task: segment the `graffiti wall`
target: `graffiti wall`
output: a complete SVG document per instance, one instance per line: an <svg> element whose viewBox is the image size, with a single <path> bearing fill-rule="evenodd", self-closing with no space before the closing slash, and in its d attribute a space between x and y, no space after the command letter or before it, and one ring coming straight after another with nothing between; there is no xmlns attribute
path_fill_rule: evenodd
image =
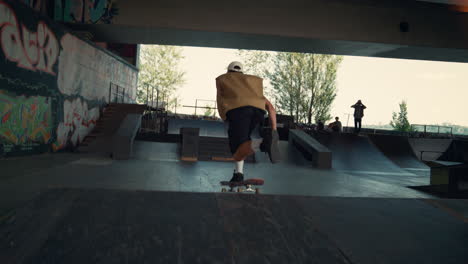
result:
<svg viewBox="0 0 468 264"><path fill-rule="evenodd" d="M54 12L56 21L71 23L89 23L94 24L98 23L109 24L111 23L113 18L118 14L118 9L115 0L55 0L55 7Z"/></svg>
<svg viewBox="0 0 468 264"><path fill-rule="evenodd" d="M117 62L115 58L110 56L102 50L96 48L70 34L65 34L61 40L62 53L60 55L58 61L58 87L61 93L65 95L74 95L79 94L88 100L105 100L109 95L109 90L99 88L102 87L109 87L109 79L112 83L122 87L132 87L137 85L137 76L134 69L123 63ZM98 60L100 65L105 65L105 67L96 67L90 68L81 65L89 65ZM132 98L135 98L136 89L129 89Z"/></svg>
<svg viewBox="0 0 468 264"><path fill-rule="evenodd" d="M99 117L99 107L89 108L85 100L84 102L79 98L71 101L65 99L63 108L64 116L63 121L58 124L57 131L57 140L53 145L53 149L56 150L64 148L69 143L75 146L93 129Z"/></svg>
<svg viewBox="0 0 468 264"><path fill-rule="evenodd" d="M76 146L94 127L99 117L102 106L108 101L110 84L124 87L131 101L135 102L138 70L110 53L74 36L47 19L42 19L30 8L15 1L0 0L0 156L49 151L56 151Z"/></svg>

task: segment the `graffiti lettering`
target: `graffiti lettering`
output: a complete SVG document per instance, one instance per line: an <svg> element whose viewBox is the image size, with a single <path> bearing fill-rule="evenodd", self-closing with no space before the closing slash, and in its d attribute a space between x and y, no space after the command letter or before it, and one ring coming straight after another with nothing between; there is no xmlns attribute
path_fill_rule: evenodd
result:
<svg viewBox="0 0 468 264"><path fill-rule="evenodd" d="M7 143L17 145L24 144L32 142L36 142L46 144L50 142L52 127L50 98L38 96L32 97L18 96L20 97L9 96L0 92L0 140Z"/></svg>
<svg viewBox="0 0 468 264"><path fill-rule="evenodd" d="M96 122L99 118L99 108L97 107L89 109L87 103L79 98L72 101L66 100L64 103L64 120L58 125L57 132L57 141L54 145L54 149L58 150L63 148L69 143L75 146L84 139L84 138L95 126Z"/></svg>
<svg viewBox="0 0 468 264"><path fill-rule="evenodd" d="M60 1L56 1L55 8L55 19L59 21L73 23L99 23L110 24L113 18L118 14L118 10L115 4L115 0L62 0Z"/></svg>
<svg viewBox="0 0 468 264"><path fill-rule="evenodd" d="M56 64L59 53L59 44L53 32L49 29L45 23L41 22L38 23L36 33L31 32L22 24L21 29L13 10L4 2L0 0L0 41L4 55L9 60L18 64L16 66L34 71L42 71L53 75L57 75L53 70L54 65Z"/></svg>

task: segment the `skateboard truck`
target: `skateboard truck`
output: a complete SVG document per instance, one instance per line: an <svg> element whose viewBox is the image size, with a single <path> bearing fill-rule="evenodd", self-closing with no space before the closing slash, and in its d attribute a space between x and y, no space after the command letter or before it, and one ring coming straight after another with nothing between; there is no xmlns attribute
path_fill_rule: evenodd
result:
<svg viewBox="0 0 468 264"><path fill-rule="evenodd" d="M256 187L255 188L252 186L260 186L264 184L264 179L253 178L251 179L247 179L243 181L239 182L232 182L224 181L220 182L222 186L229 186L229 193L230 192L234 192L236 191L240 193L241 192L245 192L256 193L256 194L260 193L260 189ZM222 192L226 192L228 191L226 188L222 188ZM243 189L242 186L246 186L246 189Z"/></svg>

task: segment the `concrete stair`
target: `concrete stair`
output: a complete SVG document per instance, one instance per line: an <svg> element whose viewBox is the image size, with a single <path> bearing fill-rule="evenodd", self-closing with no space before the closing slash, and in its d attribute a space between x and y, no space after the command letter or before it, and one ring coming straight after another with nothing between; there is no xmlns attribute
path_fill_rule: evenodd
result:
<svg viewBox="0 0 468 264"><path fill-rule="evenodd" d="M231 152L230 151L229 142L227 138L213 137L200 137L199 146L199 151L198 160L203 161L233 161ZM255 155L252 155L247 158L246 162L255 162Z"/></svg>
<svg viewBox="0 0 468 264"><path fill-rule="evenodd" d="M109 143L105 143L107 139L107 142L117 130L127 114L142 114L146 108L146 105L130 104L123 104L111 103L106 106L103 111L101 117L97 120L96 125L92 131L87 135L79 145L78 152L106 152L109 147Z"/></svg>

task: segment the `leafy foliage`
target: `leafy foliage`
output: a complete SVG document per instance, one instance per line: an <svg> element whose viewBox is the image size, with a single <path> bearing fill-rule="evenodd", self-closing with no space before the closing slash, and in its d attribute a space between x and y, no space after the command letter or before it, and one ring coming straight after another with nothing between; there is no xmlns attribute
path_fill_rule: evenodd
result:
<svg viewBox="0 0 468 264"><path fill-rule="evenodd" d="M207 107L203 115L206 116L213 116L215 112L214 111L209 105L205 105L205 107Z"/></svg>
<svg viewBox="0 0 468 264"><path fill-rule="evenodd" d="M158 45L142 45L140 53L140 65L139 82L137 96L138 103L146 103L148 97L151 102L151 97L154 89L154 102L156 102L156 91L159 90L159 101L167 103L166 109L171 109L175 107L178 100L177 89L185 83L185 72L179 69L180 63L183 58L181 47Z"/></svg>
<svg viewBox="0 0 468 264"><path fill-rule="evenodd" d="M392 120L390 123L394 130L402 132L410 132L414 131L409 121L407 116L408 114L406 101L403 100L399 105L400 110L398 113L394 112L393 112L392 116Z"/></svg>
<svg viewBox="0 0 468 264"><path fill-rule="evenodd" d="M278 111L294 116L297 121L310 123L321 119L325 121L331 119L330 111L333 102L336 96L336 84L337 70L342 60L343 56L301 53L284 52L272 53L260 51L240 51L239 56L243 59L246 73L254 74L266 79L272 87L267 93L267 97L274 99L274 104Z"/></svg>

